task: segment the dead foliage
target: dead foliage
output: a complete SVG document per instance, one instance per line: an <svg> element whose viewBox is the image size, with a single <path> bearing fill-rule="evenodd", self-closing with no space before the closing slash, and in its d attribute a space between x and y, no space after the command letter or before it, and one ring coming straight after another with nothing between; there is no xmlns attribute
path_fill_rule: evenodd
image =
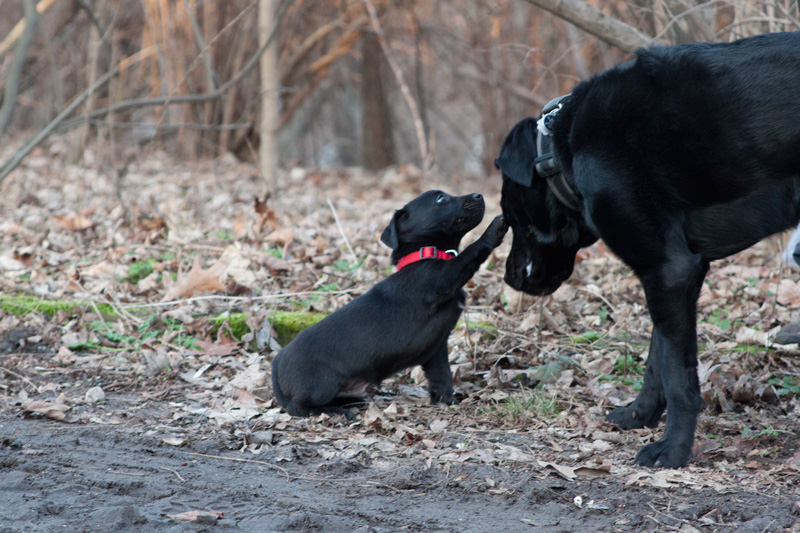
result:
<svg viewBox="0 0 800 533"><path fill-rule="evenodd" d="M57 138L3 185L0 242L0 279L4 296L17 295L34 305L21 311L4 299L0 320L0 405L9 415L60 420L68 423L155 426L165 445L184 447L211 425L228 433L231 446L250 458L269 452L270 462L298 461L298 453L309 453L324 461L360 461L391 470L413 454L439 469L457 463L516 465L541 478L555 476L568 482L599 477L632 486L771 492L800 482L796 424L800 388L797 346L774 346L770 339L781 325L800 318L795 297L797 273L779 265L774 245L763 244L714 265L700 299L700 377L708 409L701 417L694 462L679 471L651 471L632 466L635 449L659 436L661 430L616 431L602 419L608 409L631 402L640 383L651 326L640 286L629 270L602 246L582 252L574 277L549 299L526 300L504 290L502 275L509 242L500 247L469 284L469 305L449 342L459 407L430 407L419 368L388 380L352 423L339 418L294 419L281 412L272 397L269 382L270 361L279 348L268 318L277 311L334 311L391 272L388 250L377 239L395 209L423 190L439 187L454 193L482 192L487 200L486 224L499 210L499 177L433 176L423 183L413 167L397 167L375 175L355 169L292 168L283 174L280 196L263 201L263 185L252 168L229 157L180 164L160 152L140 153L120 185L102 163L80 167L63 163ZM485 489L500 494L511 489L492 479ZM54 305L52 300L85 302L74 307ZM154 229L142 226L141 219L162 221ZM335 206L342 227L338 229L328 202ZM208 520L191 514L175 520Z"/></svg>

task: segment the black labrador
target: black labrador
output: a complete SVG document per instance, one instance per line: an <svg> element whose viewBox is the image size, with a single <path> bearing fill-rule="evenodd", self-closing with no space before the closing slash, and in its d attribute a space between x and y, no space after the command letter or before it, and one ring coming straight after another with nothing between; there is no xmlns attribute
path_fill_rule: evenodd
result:
<svg viewBox="0 0 800 533"><path fill-rule="evenodd" d="M696 304L710 261L734 254L768 236L794 226L800 218L800 32L760 35L730 43L659 46L639 50L635 59L581 83L538 121L528 118L515 125L503 143L496 165L503 173L502 210L513 232L512 249L506 263L506 283L533 296L551 294L572 274L576 252L602 238L611 250L633 269L643 286L654 327L642 390L631 405L611 411L607 419L624 429L656 426L666 408L666 427L661 439L640 449L635 461L646 466L679 467L689 461L698 414L703 408L697 373Z"/></svg>
<svg viewBox="0 0 800 533"><path fill-rule="evenodd" d="M480 193L455 197L440 191L428 191L395 212L388 227L382 233L381 240L392 249L392 263L397 266L397 271L339 310L302 332L277 355L272 364L273 390L280 404L293 416L307 416L324 412L352 417L351 411L341 406L340 397L361 397L367 386L376 385L392 374L406 368L421 365L428 380L431 403L454 404L452 377L448 361L447 341L465 305L464 286L502 240L507 230L502 216L496 217L480 238L458 255L457 250L463 236L481 222L484 212L484 201Z"/></svg>

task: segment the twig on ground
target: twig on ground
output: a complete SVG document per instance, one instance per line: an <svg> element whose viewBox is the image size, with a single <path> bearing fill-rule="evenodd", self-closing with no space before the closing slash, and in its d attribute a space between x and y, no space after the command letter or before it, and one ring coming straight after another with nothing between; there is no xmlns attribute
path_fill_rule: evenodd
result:
<svg viewBox="0 0 800 533"><path fill-rule="evenodd" d="M329 198L327 201L328 205L332 212L337 227L347 247L352 260L355 263L359 262L355 254L352 248L345 232L341 224L336 210L333 204Z"/></svg>
<svg viewBox="0 0 800 533"><path fill-rule="evenodd" d="M168 471L173 473L177 476L180 481L184 482L186 481L177 471L170 468L164 467L159 467L163 470Z"/></svg>
<svg viewBox="0 0 800 533"><path fill-rule="evenodd" d="M0 370L1 370L15 377L16 377L24 382L29 385L38 393L40 392L39 388L30 380L24 376L19 374L4 367L0 366Z"/></svg>

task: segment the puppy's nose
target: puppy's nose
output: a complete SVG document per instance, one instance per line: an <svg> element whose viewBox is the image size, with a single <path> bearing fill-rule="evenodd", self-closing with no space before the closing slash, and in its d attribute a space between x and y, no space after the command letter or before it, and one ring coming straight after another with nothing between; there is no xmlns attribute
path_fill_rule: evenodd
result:
<svg viewBox="0 0 800 533"><path fill-rule="evenodd" d="M480 200L482 199L482 195L478 193L476 193L472 195L472 198L475 200Z"/></svg>

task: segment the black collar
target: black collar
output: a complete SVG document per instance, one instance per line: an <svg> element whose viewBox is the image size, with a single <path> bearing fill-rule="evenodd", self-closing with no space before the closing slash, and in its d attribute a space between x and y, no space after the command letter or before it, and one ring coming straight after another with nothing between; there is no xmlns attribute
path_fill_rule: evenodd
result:
<svg viewBox="0 0 800 533"><path fill-rule="evenodd" d="M538 155L535 160L535 173L545 178L549 188L560 202L573 211L581 211L581 200L558 163L553 152L553 134L552 125L558 113L569 98L569 94L552 100L542 108L542 115L537 122L537 133L536 146Z"/></svg>

